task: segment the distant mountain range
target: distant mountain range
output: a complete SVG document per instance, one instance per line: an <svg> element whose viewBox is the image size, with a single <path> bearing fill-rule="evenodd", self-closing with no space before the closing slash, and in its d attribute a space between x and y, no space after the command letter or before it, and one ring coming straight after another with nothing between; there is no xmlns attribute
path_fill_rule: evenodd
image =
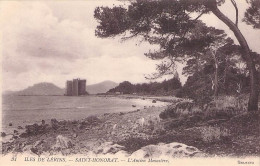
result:
<svg viewBox="0 0 260 166"><path fill-rule="evenodd" d="M23 90L10 93L9 91L9 94L16 95L64 95L64 89L60 88L57 86L51 83L44 82L42 83L34 84L34 85L27 88Z"/></svg>
<svg viewBox="0 0 260 166"><path fill-rule="evenodd" d="M6 91L2 93L7 95L9 95L7 94L18 95L64 95L65 91L66 90L57 86L52 83L43 82L43 83L34 84L34 85L27 88L23 90L19 91ZM113 88L117 86L118 86L118 84L114 82L110 81L105 81L103 82L91 85L86 86L86 91L90 94L104 93Z"/></svg>
<svg viewBox="0 0 260 166"><path fill-rule="evenodd" d="M105 93L109 90L116 87L117 85L118 87L118 83L116 83L112 81L105 81L100 83L99 83L86 86L86 91L90 94Z"/></svg>

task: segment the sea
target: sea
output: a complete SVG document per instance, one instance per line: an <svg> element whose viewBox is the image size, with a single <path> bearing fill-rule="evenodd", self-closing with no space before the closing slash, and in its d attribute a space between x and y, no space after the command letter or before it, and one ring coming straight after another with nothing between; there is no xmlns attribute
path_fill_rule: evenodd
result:
<svg viewBox="0 0 260 166"><path fill-rule="evenodd" d="M132 111L146 107L161 106L165 106L169 103L157 101L156 103L153 103L151 99L129 99L116 97L94 96L82 96L78 97L72 96L24 96L6 95L2 95L2 131L9 133L17 129L18 125L24 128L25 125L31 124L38 123L40 124L43 119L47 124L50 120L54 118L58 120L80 120L85 118L91 115L98 115L106 113L127 112Z"/></svg>

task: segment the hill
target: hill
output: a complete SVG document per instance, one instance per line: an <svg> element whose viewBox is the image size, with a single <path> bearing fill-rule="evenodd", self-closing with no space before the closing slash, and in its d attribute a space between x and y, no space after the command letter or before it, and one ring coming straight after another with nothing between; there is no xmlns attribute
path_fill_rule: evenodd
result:
<svg viewBox="0 0 260 166"><path fill-rule="evenodd" d="M114 94L115 93L120 92L124 94L129 94L148 95L159 95L159 96L163 95L167 95L172 96L170 95L175 95L182 86L180 81L178 77L167 80L162 81L164 82L156 82L133 84L131 82L127 81L122 82L117 86L116 87L109 90L108 93Z"/></svg>
<svg viewBox="0 0 260 166"><path fill-rule="evenodd" d="M116 87L117 85L118 87L118 84L112 81L106 81L99 83L86 86L86 91L90 94L105 93L109 90Z"/></svg>
<svg viewBox="0 0 260 166"><path fill-rule="evenodd" d="M16 93L16 91L8 90L6 91L4 91L3 90L2 95L8 95Z"/></svg>
<svg viewBox="0 0 260 166"><path fill-rule="evenodd" d="M23 90L13 93L15 95L64 95L64 89L62 89L51 83L44 82L42 83L34 84L34 85L27 88Z"/></svg>

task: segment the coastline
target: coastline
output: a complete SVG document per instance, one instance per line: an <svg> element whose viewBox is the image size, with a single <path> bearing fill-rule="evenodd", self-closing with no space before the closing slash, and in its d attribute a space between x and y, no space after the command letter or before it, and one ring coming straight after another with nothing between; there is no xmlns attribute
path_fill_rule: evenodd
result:
<svg viewBox="0 0 260 166"><path fill-rule="evenodd" d="M182 100L178 98L173 96L162 96L146 95L141 95L125 94L116 95L114 94L98 94L95 96L102 97L115 97L127 99L141 99L145 100L147 99L159 101L164 102L176 102Z"/></svg>
<svg viewBox="0 0 260 166"><path fill-rule="evenodd" d="M25 125L30 125L34 123L39 123L43 120L50 123L50 120L55 118L59 121L64 120L80 120L85 117L92 115L97 115L105 113L124 112L132 111L146 107L151 106L155 106L168 105L164 102L160 102L152 103L152 100L132 99L130 100L125 98L113 97L108 97L104 98L93 95L89 96L73 97L62 96L58 97L54 96L29 96L25 97L15 96L6 96L4 99L2 114L3 115L2 132L9 133L13 133L14 129L16 131L18 126L25 127Z"/></svg>
<svg viewBox="0 0 260 166"><path fill-rule="evenodd" d="M201 130L213 125L214 130L214 122L218 126L234 128L240 128L246 130L252 126L246 126L244 121L242 124L240 119L251 119L253 124L257 124L257 118L246 114L226 120L213 119L209 120L202 119L196 115L191 115L183 117L168 119L162 119L158 115L169 107L165 106L163 107L147 107L128 112L106 113L100 115L84 117L80 120L63 120L59 121L52 119L50 123L44 122L41 124L28 125L23 133L14 133L13 138L13 142L2 143L2 152L4 155L12 153L28 153L32 155L54 155L97 154L105 149L117 149L117 152L123 153L127 155L132 154L146 146L167 144L167 146L173 143L179 143L177 147L183 144L199 150L199 156L192 154L192 156L188 155L188 157L199 157L203 156L210 157L247 157L249 156L254 157L259 155L259 148L258 144L259 136L255 135L257 129L250 131L249 135L241 135L240 140L237 140L237 135L230 137L225 137L218 142L205 142L201 134ZM138 98L160 100L159 97L147 96L136 96L122 95L117 97L133 99ZM179 103L186 100L170 98L167 101L176 101L171 104ZM103 95L99 97L115 97ZM245 149L240 149L242 145ZM166 101L165 98L160 99Z"/></svg>
<svg viewBox="0 0 260 166"><path fill-rule="evenodd" d="M16 133L12 134L13 141L2 143L2 150L3 154L6 154L16 152L26 152L35 153L30 151L31 148L40 141L43 141L49 144L45 147L49 147L49 149L45 149L45 152L49 151L50 153L52 147L56 142L55 138L60 135L67 138L71 140L73 144L77 149L70 152L72 154L85 153L83 152L92 151L99 145L106 142L116 142L124 140L130 137L135 137L148 138L152 136L148 132L143 130L145 129L141 123L142 118L145 118L145 123L148 123L148 121L159 121L159 114L166 106L162 107L150 107L128 112L112 113L106 113L101 115L97 115L89 116L83 119L79 120L65 120L57 121L56 119L52 119L50 124L38 124L28 125L27 124L28 128L21 130L21 133ZM20 143L23 143L23 149L20 149ZM54 129L55 124L58 129ZM28 129L29 127L31 131L29 133ZM45 130L41 132L40 130ZM38 134L37 131L40 131Z"/></svg>

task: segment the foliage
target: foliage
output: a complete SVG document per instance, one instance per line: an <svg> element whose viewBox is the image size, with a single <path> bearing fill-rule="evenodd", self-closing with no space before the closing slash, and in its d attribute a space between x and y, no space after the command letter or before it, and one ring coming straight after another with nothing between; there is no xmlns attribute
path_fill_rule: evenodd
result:
<svg viewBox="0 0 260 166"><path fill-rule="evenodd" d="M243 20L248 24L253 26L254 28L258 28L259 30L260 26L260 1L258 0L250 0L250 6L246 11L245 16Z"/></svg>
<svg viewBox="0 0 260 166"><path fill-rule="evenodd" d="M184 100L176 104L171 105L169 106L163 111L158 116L162 119L174 119L182 117L188 119L194 116L198 116L203 119L207 120L222 119L229 119L235 116L246 112L248 97L249 96L241 95L239 96L219 96L218 98L214 99L209 103L202 106L199 106L190 101Z"/></svg>
<svg viewBox="0 0 260 166"><path fill-rule="evenodd" d="M181 88L181 83L179 79L177 78L171 78L173 79L165 80L161 83L155 82L139 84L131 84L130 82L126 81L125 81L121 83L116 87L112 89L111 89L106 93L112 93L121 92L124 94L134 94L132 93L140 94L159 95L173 95L173 92L177 89Z"/></svg>
<svg viewBox="0 0 260 166"><path fill-rule="evenodd" d="M211 104L220 109L231 108L233 108L240 111L245 112L246 112L246 108L248 100L248 96L246 95L241 95L237 96L220 96L211 103Z"/></svg>
<svg viewBox="0 0 260 166"><path fill-rule="evenodd" d="M213 63L210 59L215 46L219 48L228 43L221 43L227 38L224 32L213 27L209 27L198 19L203 15L211 12L230 28L235 35L241 47L241 54L238 54L239 57L243 57L247 65L250 76L250 94L248 110L253 111L258 111L258 99L259 91L255 60L242 33L237 26L237 22L234 23L218 9L219 5L223 4L226 0L198 0L194 1L190 0L151 0L137 0L131 2L127 8L120 6L115 6L111 8L103 7L96 8L94 17L100 22L96 30L96 35L100 37L113 37L116 35L123 35L122 39L129 39L137 36L142 37L144 41L147 41L151 44L156 44L160 46L160 49L146 54L150 59L162 60L162 63L157 66L158 72L155 76L156 78L166 74L172 74L175 62L184 62L188 61L192 67L189 68L192 73L202 73L200 70L196 71L193 65L198 59L203 69L211 69L206 71L211 71L202 75L202 80L198 82L196 86L205 84L204 88L200 88L195 92L197 102L208 102L212 100L212 95L217 96L219 89L218 83L220 79L217 74L221 73L216 66L225 64L224 67L225 71L229 71L228 66L233 66L226 61L217 62L220 60L230 54L222 50L220 54L215 51ZM257 0L251 0L252 8L247 10L245 21L249 23L257 26L258 22L259 8ZM214 82L214 92L210 91L210 82ZM232 1L233 6L237 9L235 1ZM227 72L224 72L224 79L226 77ZM214 73L214 79L210 78ZM235 54L230 53L231 57ZM225 86L228 90L229 85ZM196 18L193 17L198 14Z"/></svg>
<svg viewBox="0 0 260 166"><path fill-rule="evenodd" d="M95 125L99 123L101 123L101 121L97 116L93 115L92 115L90 116L89 116L82 121L81 124L84 125Z"/></svg>
<svg viewBox="0 0 260 166"><path fill-rule="evenodd" d="M171 70L173 69L176 58L183 58L188 55L188 56L198 52L203 52L204 48L210 45L215 39L213 36L223 32L212 27L208 27L197 19L203 14L209 12L207 5L216 4L220 5L224 1L212 1L198 0L194 2L189 0L178 1L174 0L155 1L141 0L137 0L130 4L127 9L121 6L116 6L112 8L104 7L100 7L96 8L94 16L99 22L99 24L96 29L96 35L100 37L112 37L124 33L130 35L122 37L122 39L129 39L133 37L140 36L145 40L152 44L156 44L160 45L160 50L152 52L151 51L145 55L152 59L165 59L162 63L157 66L159 74L154 77L157 77L166 74L172 74ZM190 14L192 12L201 12L198 18L193 19Z"/></svg>
<svg viewBox="0 0 260 166"><path fill-rule="evenodd" d="M208 103L213 99L213 95L215 88L215 82L214 78L217 74L218 95L237 95L249 92L249 77L245 67L245 64L242 59L240 59L238 55L241 54L240 47L232 44L233 43L228 43L221 47L217 48L215 56L217 63L211 58L192 58L188 61L186 66L183 70L184 73L189 76L187 80L182 89L178 92L177 97L187 97L193 99L197 103L202 105ZM217 71L215 66L219 69Z"/></svg>
<svg viewBox="0 0 260 166"><path fill-rule="evenodd" d="M181 115L180 114L176 112L174 108L170 107L167 107L164 111L159 114L159 117L162 119L173 118L177 118Z"/></svg>
<svg viewBox="0 0 260 166"><path fill-rule="evenodd" d="M231 135L230 136L230 131L228 129L224 128L208 126L209 127L202 127L200 128L201 136L203 141L209 143L222 141L222 140L226 141Z"/></svg>

